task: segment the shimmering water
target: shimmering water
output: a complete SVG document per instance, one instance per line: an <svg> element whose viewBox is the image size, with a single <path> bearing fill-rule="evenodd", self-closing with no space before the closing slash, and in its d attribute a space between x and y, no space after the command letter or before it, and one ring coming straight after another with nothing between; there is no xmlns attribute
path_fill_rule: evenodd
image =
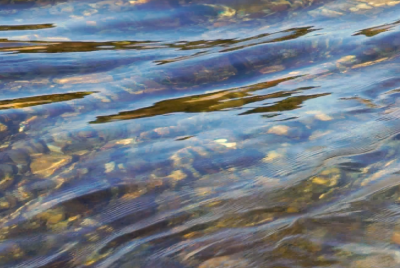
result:
<svg viewBox="0 0 400 268"><path fill-rule="evenodd" d="M400 262L400 1L384 0L315 0L84 0L0 0L0 267L222 268L312 268L398 268Z"/></svg>

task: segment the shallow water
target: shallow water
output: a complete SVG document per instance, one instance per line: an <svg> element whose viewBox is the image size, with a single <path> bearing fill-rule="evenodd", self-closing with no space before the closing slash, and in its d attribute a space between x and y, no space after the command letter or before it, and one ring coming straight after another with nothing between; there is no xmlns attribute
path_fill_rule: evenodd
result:
<svg viewBox="0 0 400 268"><path fill-rule="evenodd" d="M235 267L308 268L312 267L389 268L400 267L400 46L400 1L380 0L371 1L255 0L116 0L112 1L0 0L0 205L0 267L90 267L159 268L195 267L204 268Z"/></svg>

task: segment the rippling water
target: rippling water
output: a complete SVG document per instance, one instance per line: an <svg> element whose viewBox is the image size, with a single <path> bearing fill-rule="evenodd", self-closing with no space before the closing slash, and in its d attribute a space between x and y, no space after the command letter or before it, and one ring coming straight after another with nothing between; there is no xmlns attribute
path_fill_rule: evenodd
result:
<svg viewBox="0 0 400 268"><path fill-rule="evenodd" d="M398 268L400 262L400 1L381 0L163 0L0 0L0 234L0 267L227 268L267 267L272 268Z"/></svg>

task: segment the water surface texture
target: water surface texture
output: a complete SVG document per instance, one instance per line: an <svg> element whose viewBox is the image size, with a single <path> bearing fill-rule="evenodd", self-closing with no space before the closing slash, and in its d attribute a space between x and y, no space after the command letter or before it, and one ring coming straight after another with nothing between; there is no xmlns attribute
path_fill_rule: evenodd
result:
<svg viewBox="0 0 400 268"><path fill-rule="evenodd" d="M400 262L400 1L383 0L106 0L0 0L0 267L203 268L399 268Z"/></svg>

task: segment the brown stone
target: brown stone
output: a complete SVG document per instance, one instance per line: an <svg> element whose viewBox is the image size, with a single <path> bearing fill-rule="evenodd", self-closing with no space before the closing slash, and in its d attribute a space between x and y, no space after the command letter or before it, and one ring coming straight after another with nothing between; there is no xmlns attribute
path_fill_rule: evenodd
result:
<svg viewBox="0 0 400 268"><path fill-rule="evenodd" d="M63 220L64 218L64 214L62 213L56 213L58 214L53 214L48 217L47 222L49 224L56 224Z"/></svg>
<svg viewBox="0 0 400 268"><path fill-rule="evenodd" d="M400 245L400 232L394 232L392 236L392 242L396 244Z"/></svg>
<svg viewBox="0 0 400 268"><path fill-rule="evenodd" d="M0 132L4 132L8 130L8 127L4 124L0 123Z"/></svg>
<svg viewBox="0 0 400 268"><path fill-rule="evenodd" d="M400 264L395 261L392 256L376 255L372 255L374 256L369 256L359 260L353 261L350 267L353 268L392 268L399 267Z"/></svg>
<svg viewBox="0 0 400 268"><path fill-rule="evenodd" d="M53 209L55 210L50 210L40 213L37 217L42 220L47 222L46 223L49 225L57 224L65 219L65 215L63 211L59 209Z"/></svg>
<svg viewBox="0 0 400 268"><path fill-rule="evenodd" d="M0 164L0 190L4 190L11 186L12 185L14 181L15 171L15 166L13 169L13 166L5 164Z"/></svg>
<svg viewBox="0 0 400 268"><path fill-rule="evenodd" d="M26 150L22 149L16 149L8 152L8 155L15 164L25 165L29 163L30 159L28 154L27 154Z"/></svg>
<svg viewBox="0 0 400 268"><path fill-rule="evenodd" d="M233 258L229 256L224 256L222 257L218 257L210 259L200 264L198 268L246 268L250 267L248 262L245 260L241 259Z"/></svg>
<svg viewBox="0 0 400 268"><path fill-rule="evenodd" d="M271 6L269 7L272 11L277 12L281 12L286 10L290 8L291 5L290 2L286 1L280 1L282 2L277 2L271 3Z"/></svg>
<svg viewBox="0 0 400 268"><path fill-rule="evenodd" d="M41 178L46 178L50 176L57 170L67 165L72 161L72 157L71 156L61 155L38 155L40 156L35 156L32 160L30 167L33 174Z"/></svg>

